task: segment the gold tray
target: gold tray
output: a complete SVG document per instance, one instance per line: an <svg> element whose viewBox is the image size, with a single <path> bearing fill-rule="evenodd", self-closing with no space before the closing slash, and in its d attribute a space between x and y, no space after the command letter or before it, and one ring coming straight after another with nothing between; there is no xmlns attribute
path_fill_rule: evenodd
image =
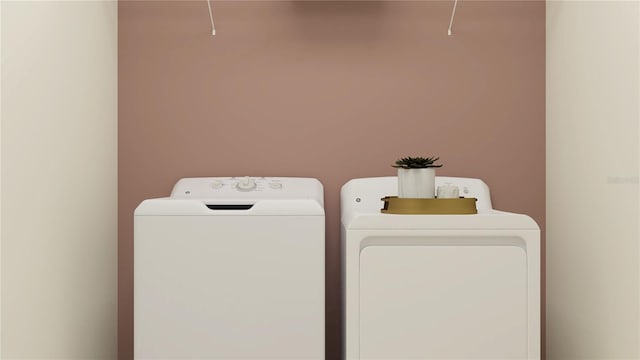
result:
<svg viewBox="0 0 640 360"><path fill-rule="evenodd" d="M476 202L477 198L459 198L441 199L399 198L396 196L388 196L380 199L384 201L384 206L381 212L391 214L477 214Z"/></svg>

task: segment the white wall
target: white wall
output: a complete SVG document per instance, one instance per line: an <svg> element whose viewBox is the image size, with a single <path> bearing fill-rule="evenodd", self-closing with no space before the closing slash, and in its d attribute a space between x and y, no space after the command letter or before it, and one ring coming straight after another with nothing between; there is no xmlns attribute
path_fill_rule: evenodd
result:
<svg viewBox="0 0 640 360"><path fill-rule="evenodd" d="M2 184L1 180L2 178L1 174L2 164L1 158L2 159L2 144L1 140L2 136L2 88L1 84L2 82L2 65L1 67L3 57L2 56L2 42L1 38L2 32L2 3L0 0L0 358L2 358L2 325L2 318L1 314L2 304L1 298L2 298L1 284L2 272L1 252L2 236L2 211L1 213L2 205L1 207L2 201Z"/></svg>
<svg viewBox="0 0 640 360"><path fill-rule="evenodd" d="M639 207L638 177L640 78L640 7L638 1L554 1L547 1L547 252L547 360L593 359L639 359L640 314Z"/></svg>
<svg viewBox="0 0 640 360"><path fill-rule="evenodd" d="M1 166L1 231L2 359L115 359L117 350L117 226L116 222L117 184L117 4L112 1L23 1L2 1L1 46L2 53Z"/></svg>

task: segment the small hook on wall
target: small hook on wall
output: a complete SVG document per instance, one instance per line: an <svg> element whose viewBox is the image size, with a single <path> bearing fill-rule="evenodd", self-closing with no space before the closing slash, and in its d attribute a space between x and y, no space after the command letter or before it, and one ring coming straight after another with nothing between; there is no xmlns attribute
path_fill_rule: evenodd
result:
<svg viewBox="0 0 640 360"><path fill-rule="evenodd" d="M455 15L458 0L455 0L452 12L449 26L448 31L448 35L451 36L452 34L452 28Z"/></svg>
<svg viewBox="0 0 640 360"><path fill-rule="evenodd" d="M216 33L213 16L212 14L211 1L212 0L207 0L209 14L211 25L212 31L212 35L215 36L216 34Z"/></svg>

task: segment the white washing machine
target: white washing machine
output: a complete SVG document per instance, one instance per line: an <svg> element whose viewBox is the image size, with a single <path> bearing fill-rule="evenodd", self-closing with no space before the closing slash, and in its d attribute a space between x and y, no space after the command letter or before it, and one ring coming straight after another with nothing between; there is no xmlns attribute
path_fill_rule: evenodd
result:
<svg viewBox="0 0 640 360"><path fill-rule="evenodd" d="M143 201L134 212L134 359L297 359L324 359L325 335L325 219L323 205L323 188L319 180L307 178L268 177L218 178L182 178L174 187L170 197Z"/></svg>
<svg viewBox="0 0 640 360"><path fill-rule="evenodd" d="M477 198L478 215L409 215L381 214L382 197L397 194L397 177L380 177L351 180L343 186L341 195L342 223L344 342L345 359L440 359L479 359L504 360L540 358L540 230L529 216L492 210L489 188L480 179L436 177L436 186L448 183L459 186L461 196Z"/></svg>

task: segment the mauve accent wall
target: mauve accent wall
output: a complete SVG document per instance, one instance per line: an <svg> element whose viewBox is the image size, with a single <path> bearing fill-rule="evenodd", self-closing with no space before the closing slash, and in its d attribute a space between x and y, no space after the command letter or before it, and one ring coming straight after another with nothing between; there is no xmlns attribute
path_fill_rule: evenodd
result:
<svg viewBox="0 0 640 360"><path fill-rule="evenodd" d="M245 175L316 177L325 185L327 232L326 249L327 359L339 359L341 346L339 193L342 185L350 178L393 175L392 161L404 155L436 155L445 163L438 175L480 177L490 185L495 208L529 214L544 228L545 200L545 3L541 1L463 1L459 5L451 37L446 34L453 3L429 1L316 1L215 1L213 7L218 36L211 36L206 1L119 1L119 359L133 358L133 211L142 199L166 196L180 177Z"/></svg>

